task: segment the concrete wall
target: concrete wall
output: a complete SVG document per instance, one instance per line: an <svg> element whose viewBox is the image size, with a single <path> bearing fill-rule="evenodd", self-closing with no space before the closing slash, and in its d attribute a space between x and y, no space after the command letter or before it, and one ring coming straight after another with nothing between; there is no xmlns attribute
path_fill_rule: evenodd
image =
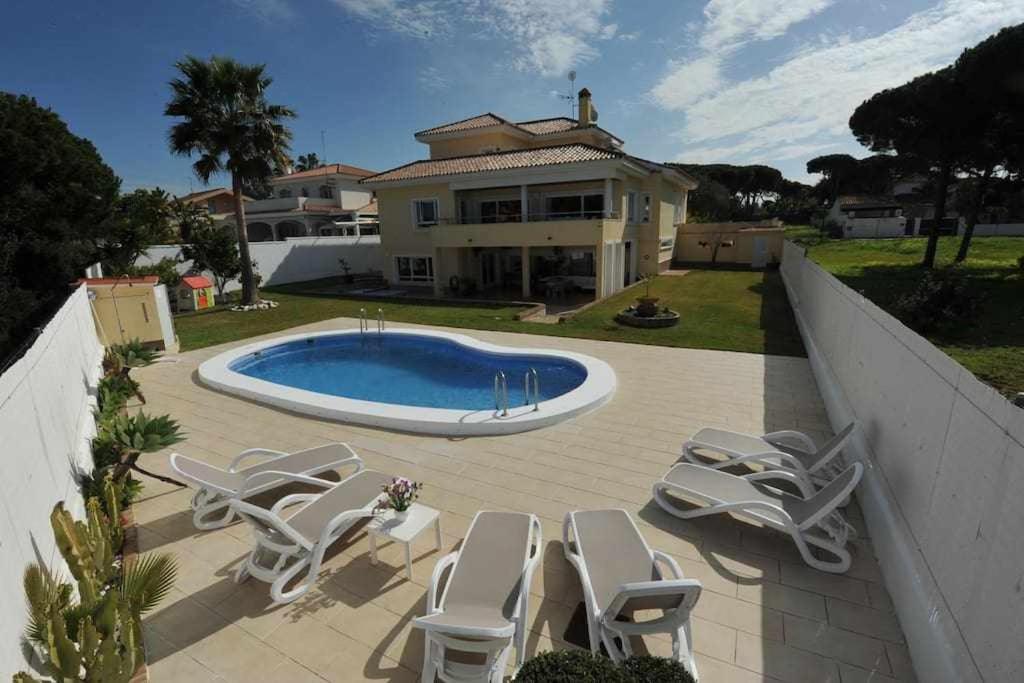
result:
<svg viewBox="0 0 1024 683"><path fill-rule="evenodd" d="M984 224L980 223L975 225L974 236L1024 236L1024 223ZM963 221L958 229L958 234L962 235L964 231Z"/></svg>
<svg viewBox="0 0 1024 683"><path fill-rule="evenodd" d="M285 241L250 243L251 258L257 262L264 285L276 285L341 275L338 259L345 258L354 274L371 270L386 270L379 236L358 237L318 237L290 238ZM163 245L150 248L137 262L137 266L155 263L164 258L180 258L181 250L180 245ZM178 272L185 273L192 264L189 260L178 265ZM227 286L227 291L240 290L241 284L236 279Z"/></svg>
<svg viewBox="0 0 1024 683"><path fill-rule="evenodd" d="M934 346L803 256L803 250L787 241L781 270L815 376L834 429L856 418L861 426L845 456L866 463L866 473L858 493L879 562L908 642L919 681L1021 681L1024 674L1024 545L1020 541L1024 510L1024 413Z"/></svg>
<svg viewBox="0 0 1024 683"><path fill-rule="evenodd" d="M79 287L44 329L27 353L0 377L0 434L3 440L0 486L0 547L2 551L0 605L0 676L8 681L14 672L28 668L20 642L26 624L24 595L21 586L23 572L30 562L43 562L53 569L67 571L53 541L49 518L53 505L62 499L74 516L84 517L84 504L76 483L76 470L90 471L93 466L88 442L94 434L93 407L103 349L95 331L85 287Z"/></svg>
<svg viewBox="0 0 1024 683"><path fill-rule="evenodd" d="M845 218L843 237L851 239L869 238L900 237L905 235L907 218L901 216L899 217L860 218Z"/></svg>
<svg viewBox="0 0 1024 683"><path fill-rule="evenodd" d="M713 250L710 246L705 247L700 245L701 241L713 244L716 240L731 241L733 246L720 246L717 255L717 263L751 264L754 257L754 239L759 238L765 240L766 262L780 262L782 258L784 235L784 229L769 223L760 223L733 222L731 223L687 223L678 226L673 259L679 261L693 263L711 262Z"/></svg>

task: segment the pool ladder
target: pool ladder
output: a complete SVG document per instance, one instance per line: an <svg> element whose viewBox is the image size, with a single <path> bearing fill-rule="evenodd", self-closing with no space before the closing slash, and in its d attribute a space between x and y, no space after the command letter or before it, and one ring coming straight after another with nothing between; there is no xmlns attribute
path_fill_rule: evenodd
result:
<svg viewBox="0 0 1024 683"><path fill-rule="evenodd" d="M365 308L360 308L360 331L362 335L370 331L367 317L367 313ZM385 327L382 308L378 308L377 315L377 331L379 335L384 331Z"/></svg>
<svg viewBox="0 0 1024 683"><path fill-rule="evenodd" d="M494 376L494 391L495 411L501 411L501 416L507 416L509 404L507 379L505 373L499 369ZM524 405L530 405L531 386L533 390L533 411L539 411L539 398L540 392L539 377L537 371L532 367L524 374Z"/></svg>

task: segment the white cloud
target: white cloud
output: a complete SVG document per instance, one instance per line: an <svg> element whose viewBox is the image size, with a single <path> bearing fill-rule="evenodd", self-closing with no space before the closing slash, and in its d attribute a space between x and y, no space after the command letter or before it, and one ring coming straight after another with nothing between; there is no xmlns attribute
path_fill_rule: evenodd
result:
<svg viewBox="0 0 1024 683"><path fill-rule="evenodd" d="M753 2L746 0L710 0L704 9L705 23L698 42L704 54L686 61L670 60L666 73L649 93L662 108L680 110L720 87L723 78L721 71L724 61L749 42L768 40L784 35L790 26L810 18L830 5L835 0L760 0Z"/></svg>
<svg viewBox="0 0 1024 683"><path fill-rule="evenodd" d="M624 41L633 41L639 38L641 34L638 30L637 32L623 33L619 33L617 36L618 39Z"/></svg>
<svg viewBox="0 0 1024 683"><path fill-rule="evenodd" d="M1018 0L942 0L933 7L912 15L890 30L867 38L847 34L818 36L763 75L733 82L722 76L721 65L709 57L683 64L671 63L667 74L651 91L652 100L665 110L685 110L685 117L676 135L685 145L678 158L696 161L766 161L805 158L821 150L851 142L847 121L855 108L872 94L953 62L961 51L1007 25L1024 21L1024 4ZM719 27L716 40L743 40L742 36L774 35L778 28L741 32L734 21Z"/></svg>
<svg viewBox="0 0 1024 683"><path fill-rule="evenodd" d="M618 25L604 21L609 13L611 0L332 0L343 10L377 28L407 36L425 38L451 34L464 28L488 39L505 38L511 43L512 64L523 70L535 71L547 76L563 75L570 69L595 58L600 54L593 42L610 39L616 36Z"/></svg>
<svg viewBox="0 0 1024 683"><path fill-rule="evenodd" d="M707 25L699 43L705 50L714 50L735 45L750 40L766 40L782 36L790 26L811 17L829 6L835 0L710 0L704 10Z"/></svg>
<svg viewBox="0 0 1024 683"><path fill-rule="evenodd" d="M428 66L421 69L417 76L417 80L422 87L429 91L440 91L448 89L451 85L451 80L442 70L435 66Z"/></svg>

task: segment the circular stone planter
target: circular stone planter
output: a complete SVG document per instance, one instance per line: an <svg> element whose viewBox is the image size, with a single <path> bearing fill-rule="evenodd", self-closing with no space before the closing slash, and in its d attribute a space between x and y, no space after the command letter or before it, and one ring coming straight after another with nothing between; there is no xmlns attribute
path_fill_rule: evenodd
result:
<svg viewBox="0 0 1024 683"><path fill-rule="evenodd" d="M615 319L619 324L639 328L651 329L671 327L679 323L680 318L680 313L673 311L663 312L659 311L656 315L647 317L638 315L636 309L631 308L623 311L616 315Z"/></svg>

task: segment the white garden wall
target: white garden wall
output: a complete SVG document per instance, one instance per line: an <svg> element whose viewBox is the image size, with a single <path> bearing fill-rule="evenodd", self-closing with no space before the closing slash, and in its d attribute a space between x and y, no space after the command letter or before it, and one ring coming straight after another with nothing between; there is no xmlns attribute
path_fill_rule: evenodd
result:
<svg viewBox="0 0 1024 683"><path fill-rule="evenodd" d="M974 236L1024 236L1024 223L1012 223L990 224L980 223L975 225ZM963 234L964 230L964 226L962 224L958 230L958 234Z"/></svg>
<svg viewBox="0 0 1024 683"><path fill-rule="evenodd" d="M1024 679L1024 547L1020 540L1024 519L1024 413L942 352L805 257L802 248L786 242L781 273L824 401L834 429L856 419L861 426L845 456L865 462L866 474L858 493L882 571L909 645L919 681L1020 681Z"/></svg>
<svg viewBox="0 0 1024 683"><path fill-rule="evenodd" d="M53 542L49 516L54 504L62 499L74 516L84 517L84 504L76 483L76 472L93 469L89 444L95 429L93 414L95 390L101 371L102 347L96 333L85 286L79 287L44 329L27 353L0 377L0 457L4 461L0 478L0 581L3 588L0 599L0 678L8 680L15 671L27 668L21 644L26 612L21 583L25 568L32 562L43 562L52 568L66 570Z"/></svg>
<svg viewBox="0 0 1024 683"><path fill-rule="evenodd" d="M353 273L384 269L384 258L379 235L355 237L313 237L291 238L282 241L250 243L251 258L257 263L264 285L277 285L310 280L343 274L337 260L344 257ZM167 257L180 258L181 245L162 245L152 247L137 261L137 265L149 265ZM191 264L191 260L178 265L178 272L186 273ZM241 284L236 280L228 284L227 291L240 290Z"/></svg>

